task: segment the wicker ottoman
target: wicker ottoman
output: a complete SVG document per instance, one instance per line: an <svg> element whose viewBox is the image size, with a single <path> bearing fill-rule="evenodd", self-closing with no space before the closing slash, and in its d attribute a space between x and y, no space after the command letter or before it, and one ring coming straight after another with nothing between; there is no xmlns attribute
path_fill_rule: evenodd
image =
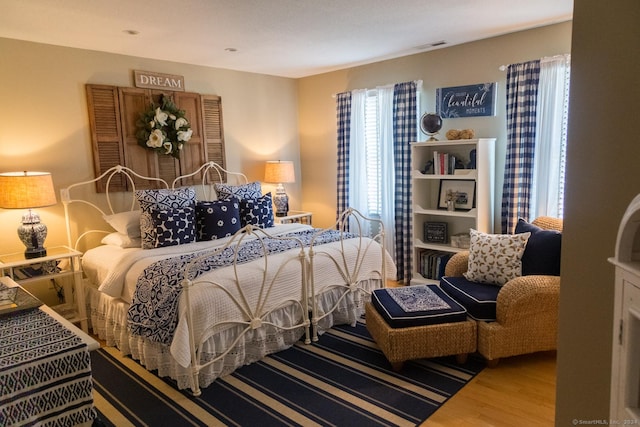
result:
<svg viewBox="0 0 640 427"><path fill-rule="evenodd" d="M458 363L465 363L468 355L476 351L477 343L477 327L475 321L468 319L446 323L428 324L417 326L391 327L370 301L365 307L366 326L371 335L391 364L392 368L397 371L401 369L404 362L408 360L455 355Z"/></svg>

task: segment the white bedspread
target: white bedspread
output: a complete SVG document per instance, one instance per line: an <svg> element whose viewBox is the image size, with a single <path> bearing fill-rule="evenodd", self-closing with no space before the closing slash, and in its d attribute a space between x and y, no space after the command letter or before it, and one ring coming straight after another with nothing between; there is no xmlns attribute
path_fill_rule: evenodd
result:
<svg viewBox="0 0 640 427"><path fill-rule="evenodd" d="M146 267L159 260L221 246L228 242L228 238L219 240L147 250L101 246L86 252L83 258L83 267L87 276L100 292L114 298L118 298L130 305L138 277ZM333 287L377 279L381 265L381 247L376 244L371 246L366 257L358 256L360 239L356 238L340 242L328 243L317 247L318 254L314 258L314 271L316 300L320 301L320 311L331 307L336 302ZM210 325L219 321L218 315L237 317L239 309L219 297L223 291L212 292L203 286L192 287L190 295L193 304L195 336L207 336L224 331L224 327L204 333ZM299 265L292 264L279 273L278 284L272 291L270 300L277 304L289 298L300 302L302 288ZM178 322L169 350L172 357L180 366L185 367L190 364L189 337L183 291L181 298ZM232 288L235 282L234 267L224 267L203 274L198 280L212 280L221 285ZM293 303L271 314L278 325L296 325L303 314ZM256 260L242 265L243 283L248 283L252 275L259 283L262 279L262 260ZM273 236L309 229L309 225L293 224L283 224L267 230ZM292 254L287 252L268 256L270 265L277 266L284 259L292 259ZM395 266L390 256L386 254L386 273L388 280L396 277ZM338 316L341 321L355 323L358 313L352 308L346 318ZM345 273L336 269L336 263L348 271L357 271L354 277L345 277ZM257 299L257 290L250 290L248 298L251 304ZM347 301L341 305L362 307L362 301ZM327 253L341 261L330 260ZM328 328L334 323L330 318L327 322Z"/></svg>
<svg viewBox="0 0 640 427"><path fill-rule="evenodd" d="M92 286L97 287L99 291L112 297L120 298L129 303L131 302L138 276L148 266L154 262L175 256L197 252L221 246L227 243L232 237L208 241L196 242L188 244L152 249L130 248L121 248L116 246L104 245L88 250L82 257L82 267ZM301 224L281 224L267 230L270 234L275 236L311 228L310 226Z"/></svg>

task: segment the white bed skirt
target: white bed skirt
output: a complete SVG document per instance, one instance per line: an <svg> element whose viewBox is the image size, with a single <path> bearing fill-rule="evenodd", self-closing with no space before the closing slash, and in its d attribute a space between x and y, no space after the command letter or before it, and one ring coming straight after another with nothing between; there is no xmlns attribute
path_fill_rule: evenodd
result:
<svg viewBox="0 0 640 427"><path fill-rule="evenodd" d="M126 324L129 304L120 299L103 294L93 287L86 286L92 332L108 345L120 349L123 356L129 356L137 361L149 371L157 370L160 377L169 377L175 380L179 389L191 388L191 374L188 368L181 366L171 354L170 346L148 340L140 336L129 334ZM223 358L204 369L200 372L199 381L201 388L208 387L216 378L229 374L239 367L255 362L272 353L291 347L304 335L304 326L287 331L272 326L251 331ZM318 327L319 335L336 324L354 324L364 312L364 302L370 298L367 293L358 291L353 293L348 293L335 310L320 321ZM201 362L213 359L226 348L231 344L237 335L238 326L221 332L208 339L204 346ZM272 313L274 323L288 325L298 323L301 316L299 305L291 305ZM345 289L336 288L324 292L318 296L318 304L321 313L326 313L326 307L334 307ZM370 291L380 286L380 280L371 279L360 283L361 287Z"/></svg>

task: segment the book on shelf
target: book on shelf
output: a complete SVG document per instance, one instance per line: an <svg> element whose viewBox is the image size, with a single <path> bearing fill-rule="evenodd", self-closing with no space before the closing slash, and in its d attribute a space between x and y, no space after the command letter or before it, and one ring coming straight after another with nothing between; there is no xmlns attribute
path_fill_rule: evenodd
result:
<svg viewBox="0 0 640 427"><path fill-rule="evenodd" d="M439 280L444 274L446 265L452 254L447 252L432 250L421 250L419 254L419 260L418 271L424 278L434 280Z"/></svg>
<svg viewBox="0 0 640 427"><path fill-rule="evenodd" d="M456 162L460 162L453 154L434 151L433 154L434 174L439 175L451 175L455 174L456 166Z"/></svg>

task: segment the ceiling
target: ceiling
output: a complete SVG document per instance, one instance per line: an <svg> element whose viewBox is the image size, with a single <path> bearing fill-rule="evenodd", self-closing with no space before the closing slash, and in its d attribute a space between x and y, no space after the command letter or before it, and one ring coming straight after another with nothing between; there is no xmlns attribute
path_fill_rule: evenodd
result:
<svg viewBox="0 0 640 427"><path fill-rule="evenodd" d="M408 55L572 19L573 0L320 0L30 0L26 1L0 0L0 37L241 71L297 78Z"/></svg>

